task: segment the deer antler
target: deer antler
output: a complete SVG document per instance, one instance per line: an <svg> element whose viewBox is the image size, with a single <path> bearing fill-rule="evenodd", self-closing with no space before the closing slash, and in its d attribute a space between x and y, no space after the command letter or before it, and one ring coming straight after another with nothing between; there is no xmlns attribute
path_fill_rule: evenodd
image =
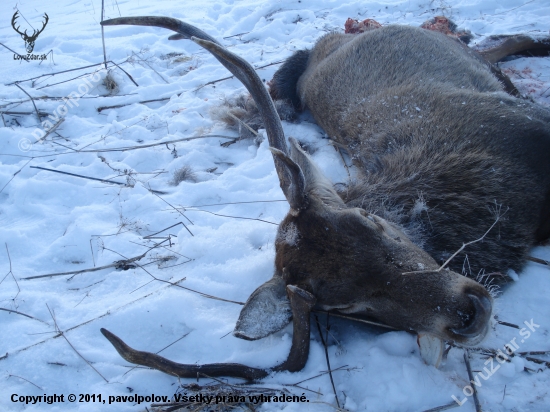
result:
<svg viewBox="0 0 550 412"><path fill-rule="evenodd" d="M298 211L304 209L307 205L307 199L302 192L296 195L296 187L303 187L303 176L296 172L296 168L299 168L289 156L289 152L280 120L272 100L263 83L256 73L254 69L248 62L224 48L218 41L200 29L176 19L167 17L143 16L141 17L124 17L112 19L101 22L103 26L114 25L135 25L163 27L177 32L178 34L170 36L169 40L190 39L207 50L239 80L243 83L255 101L264 123L269 142L271 148L277 149L273 154L275 166L279 179L281 188L292 209Z"/></svg>
<svg viewBox="0 0 550 412"><path fill-rule="evenodd" d="M271 369L261 369L235 363L218 363L201 365L185 364L176 363L156 354L136 350L130 347L118 337L102 327L101 332L111 343L124 359L131 363L147 366L171 375L180 377L195 378L201 374L209 376L227 376L238 377L250 380L257 380L268 376L271 372L284 371L294 372L303 369L308 359L310 339L310 312L316 300L312 294L290 284L287 288L293 315L293 334L292 343L289 355L286 361Z"/></svg>
<svg viewBox="0 0 550 412"><path fill-rule="evenodd" d="M22 36L27 36L26 34L26 30L22 33L19 29L20 26L16 27L15 28L16 20L18 17L19 11L16 11L13 16L11 22L12 26L16 32Z"/></svg>

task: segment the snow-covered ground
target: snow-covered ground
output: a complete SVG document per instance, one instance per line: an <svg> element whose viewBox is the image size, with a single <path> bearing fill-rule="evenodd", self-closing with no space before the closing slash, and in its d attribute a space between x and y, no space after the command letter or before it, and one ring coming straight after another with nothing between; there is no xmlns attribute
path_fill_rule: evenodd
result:
<svg viewBox="0 0 550 412"><path fill-rule="evenodd" d="M245 91L234 78L200 87L229 75L215 59L190 41L167 41L171 33L164 29L123 26L105 28L106 58L121 65L110 72L118 87L111 93L105 86L106 71L100 66L48 76L53 73L103 62L100 0L43 2L29 1L22 3L4 1L0 6L2 44L24 54L24 42L9 24L18 6L20 28L39 28L46 12L50 20L36 41L34 54L53 52L53 61L15 61L12 52L1 46L0 111L31 113L27 115L2 115L0 138L0 411L142 411L151 404L79 402L79 394L108 396L151 395L173 396L180 381L161 372L128 366L98 330L104 326L134 346L185 363L237 362L260 367L274 366L286 357L291 343L291 327L257 342L244 341L231 336L241 305L209 298L188 289L242 303L252 291L272 275L276 225L288 211L265 139L258 147L252 140L221 146L236 134L211 120L209 110L226 98ZM491 34L516 33L549 34L550 3L545 0L456 0L390 0L385 2L309 0L285 1L248 0L156 1L106 0L105 18L142 15L172 16L200 27L256 66L261 79L269 80L281 62L295 50L310 47L325 31L342 30L346 18L375 18L378 22L417 25L436 15L445 15L475 34L474 43ZM359 324L332 319L328 349L333 375L339 405L348 410L420 411L467 399L457 410L474 411L473 399L464 395L470 385L461 350L451 349L447 363L438 370L422 363L414 336L404 332L385 333ZM495 323L482 347L497 350L514 339L520 351L550 351L550 269L530 262L523 273L496 299L495 312L500 320L526 327L524 321L536 324L528 339L516 329ZM487 380L480 376L488 356L472 353L472 366L483 411L541 411L550 409L550 370L518 356L500 366ZM314 326L309 361L301 373L277 373L262 381L261 386L288 390L291 394L308 397L309 403L264 403L263 410L334 410L337 404L328 374L314 377L327 370L323 346ZM550 58L525 58L501 65L523 91L544 105L550 105ZM341 159L316 125L305 123L284 125L286 133L309 143L314 159L334 182L344 182L348 176ZM36 143L38 121L28 97L15 83L36 99L37 109L50 115L51 126L63 117L64 121L41 143ZM91 272L24 280L28 277L96 268L147 253L136 267L121 271L111 267ZM28 405L12 401L45 394L64 395L64 403ZM123 183L110 184L33 168L39 167ZM174 173L189 166L188 180L174 185ZM532 255L550 260L550 246L533 250ZM82 96L65 102L51 97ZM78 395L75 403L68 402L69 393ZM140 100L166 99L141 105Z"/></svg>

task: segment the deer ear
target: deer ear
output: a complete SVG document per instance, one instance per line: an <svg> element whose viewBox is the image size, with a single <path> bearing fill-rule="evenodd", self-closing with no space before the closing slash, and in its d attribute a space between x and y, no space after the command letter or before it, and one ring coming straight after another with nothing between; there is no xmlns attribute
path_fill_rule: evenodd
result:
<svg viewBox="0 0 550 412"><path fill-rule="evenodd" d="M345 204L335 190L333 185L328 178L327 179L311 158L300 146L297 140L292 137L289 137L290 149L290 156L293 162L297 164L304 177L306 193L311 196L314 196L322 200L325 204L329 204L336 207L345 207Z"/></svg>
<svg viewBox="0 0 550 412"><path fill-rule="evenodd" d="M274 274L273 278L258 287L250 296L242 309L234 330L233 335L239 338L250 340L256 340L267 336L280 330L288 324L292 318L292 312L289 299L287 295L285 282L282 277Z"/></svg>

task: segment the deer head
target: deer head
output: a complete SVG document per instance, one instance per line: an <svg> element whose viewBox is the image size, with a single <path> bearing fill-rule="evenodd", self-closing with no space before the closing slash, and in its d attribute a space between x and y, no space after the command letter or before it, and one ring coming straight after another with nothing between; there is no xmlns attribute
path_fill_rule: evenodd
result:
<svg viewBox="0 0 550 412"><path fill-rule="evenodd" d="M27 53L32 53L34 48L35 42L39 34L43 31L47 24L49 20L48 14L44 13L44 22L42 28L38 30L33 30L33 34L29 36L26 29L23 33L19 30L20 26L15 27L16 21L18 17L19 11L16 11L13 16L11 22L12 26L17 33L21 35L21 36L25 42L25 45Z"/></svg>
<svg viewBox="0 0 550 412"><path fill-rule="evenodd" d="M306 362L309 344L309 311L314 307L324 310L369 317L399 329L410 330L466 345L475 345L483 339L487 331L492 308L492 300L486 289L476 282L450 270L435 271L440 267L426 252L411 242L405 233L389 222L360 208L349 208L343 201L296 139L290 138L288 147L277 112L266 88L250 64L222 47L217 41L197 28L175 19L166 17L125 17L104 21L102 25L126 24L163 27L178 32L169 39L190 39L209 51L244 84L256 102L264 122L281 188L290 206L290 211L279 225L276 241L275 271L272 279L260 286L250 297L243 308L234 332L237 337L253 340L267 336L281 329L293 320L293 342L289 359L272 370L300 370ZM264 376L270 371L234 364L184 365L175 363L154 354L135 351L110 332L102 329L103 333L126 360L152 367L177 376L195 376L200 372L213 376L228 375L256 379Z"/></svg>

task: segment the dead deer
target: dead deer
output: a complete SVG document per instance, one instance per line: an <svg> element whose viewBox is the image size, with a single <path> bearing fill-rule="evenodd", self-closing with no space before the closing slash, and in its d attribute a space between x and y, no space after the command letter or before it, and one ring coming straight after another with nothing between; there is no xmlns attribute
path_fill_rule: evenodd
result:
<svg viewBox="0 0 550 412"><path fill-rule="evenodd" d="M467 346L478 344L487 333L492 309L492 297L481 284L461 274L465 252L474 274L481 270L491 273L521 270L530 247L550 236L550 112L530 102L510 96L492 72L498 72L480 54L448 36L419 28L391 25L356 35L333 33L323 36L312 49L295 52L277 71L271 84L271 96L289 100L299 111L307 107L331 139L346 149L361 175L341 196L293 137L288 149L282 126L270 95L250 64L222 47L215 39L195 27L169 17L125 17L104 21L103 26L124 24L163 27L178 32L169 39L190 39L212 53L248 90L257 105L265 127L281 187L291 209L278 227L274 276L255 290L245 304L233 334L244 339L259 339L276 332L293 320L293 340L288 360L269 370L237 364L184 365L151 353L134 350L109 331L100 329L124 359L180 377L195 377L199 374L259 379L274 371L302 369L308 358L311 308L373 318L397 329L414 331ZM478 238L498 220L496 227L441 271L441 264L466 241Z"/></svg>

